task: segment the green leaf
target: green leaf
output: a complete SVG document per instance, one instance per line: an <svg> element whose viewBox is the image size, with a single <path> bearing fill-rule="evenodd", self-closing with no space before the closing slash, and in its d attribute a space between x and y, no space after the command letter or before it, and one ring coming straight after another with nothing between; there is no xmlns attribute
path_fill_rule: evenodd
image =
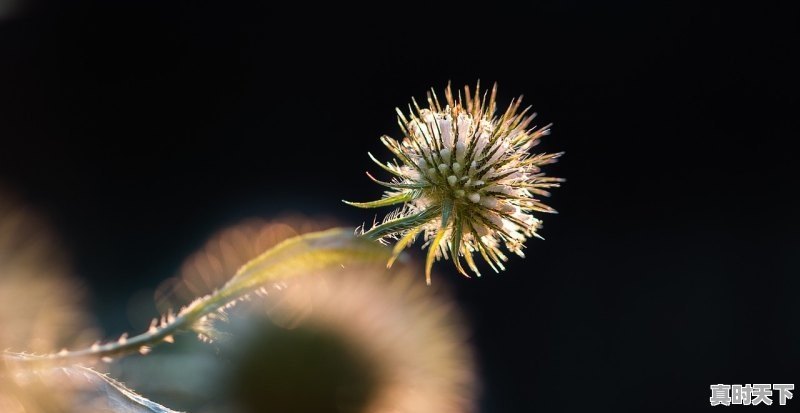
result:
<svg viewBox="0 0 800 413"><path fill-rule="evenodd" d="M362 208L376 208L398 204L407 202L413 199L414 195L413 191L408 191L403 193L381 199L376 201L366 202L358 202L342 201L351 206Z"/></svg>
<svg viewBox="0 0 800 413"><path fill-rule="evenodd" d="M441 240L445 233L445 229L439 229L436 234L435 237L429 245L428 250L425 269L426 277L426 282L429 286L431 283L431 272L434 260L440 244Z"/></svg>
<svg viewBox="0 0 800 413"><path fill-rule="evenodd" d="M415 227L423 225L440 214L440 209L436 208L432 208L419 213L392 220L376 226L363 234L363 238L374 240L376 240L391 234L404 231Z"/></svg>
<svg viewBox="0 0 800 413"><path fill-rule="evenodd" d="M451 251L453 260L456 267L459 272L466 277L470 278L464 269L460 261L460 255L461 245L463 234L463 225L460 217L457 213L454 219L454 226L453 233L451 241ZM470 252L464 252L467 254Z"/></svg>
<svg viewBox="0 0 800 413"><path fill-rule="evenodd" d="M452 200L448 198L446 198L443 205L441 227L442 229L446 228L449 222L451 214L453 210L454 204Z"/></svg>
<svg viewBox="0 0 800 413"><path fill-rule="evenodd" d="M412 242L422 229L423 227L419 226L409 230L395 245L392 251L392 255L390 259L387 263L387 268L390 268L405 248Z"/></svg>
<svg viewBox="0 0 800 413"><path fill-rule="evenodd" d="M387 187L393 189L421 189L429 186L429 184L425 183L410 184L406 183L392 182L386 182L379 180L371 175L368 171L366 174L370 180L382 186Z"/></svg>
<svg viewBox="0 0 800 413"><path fill-rule="evenodd" d="M387 172L395 176L403 178L403 174L401 173L397 170L391 168L375 158L369 151L368 155L371 160L381 168Z"/></svg>
<svg viewBox="0 0 800 413"><path fill-rule="evenodd" d="M389 249L375 242L362 237L356 237L351 230L338 228L330 230L303 235L286 240L241 267L237 273L215 296L220 296L214 301L235 299L265 284L318 270L362 263L386 262L391 256Z"/></svg>

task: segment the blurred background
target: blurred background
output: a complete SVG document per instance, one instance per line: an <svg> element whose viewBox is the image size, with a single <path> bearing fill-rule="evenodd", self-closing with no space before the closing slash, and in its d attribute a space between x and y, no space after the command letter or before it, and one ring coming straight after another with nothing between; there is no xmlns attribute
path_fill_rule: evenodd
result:
<svg viewBox="0 0 800 413"><path fill-rule="evenodd" d="M356 225L373 220L373 212L346 207L340 200L371 200L381 192L363 173L372 167L366 153L389 157L377 138L383 134L400 137L393 110L434 87L498 81L501 104L521 93L539 114L539 124L554 123L553 132L537 150L568 152L548 173L569 179L548 202L561 213L544 217L543 241L529 240L526 260L512 258L508 272L467 280L442 263L433 284L449 285L471 328L481 381L480 412L667 410L707 410L710 383L798 383L800 232L797 161L793 141L797 136L797 13L768 5L739 8L581 1L533 2L511 8L490 4L478 9L452 6L447 12L412 3L370 10L339 5L323 6L164 1L0 1L0 182L48 218L90 297L89 308L107 337L143 329L157 312L153 294L162 281L179 273L183 261L221 229L249 217L273 217L290 211Z"/></svg>

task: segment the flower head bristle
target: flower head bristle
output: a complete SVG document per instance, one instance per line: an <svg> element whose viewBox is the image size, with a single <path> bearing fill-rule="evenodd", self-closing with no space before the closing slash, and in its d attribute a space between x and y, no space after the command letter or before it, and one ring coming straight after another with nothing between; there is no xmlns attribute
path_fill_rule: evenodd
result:
<svg viewBox="0 0 800 413"><path fill-rule="evenodd" d="M556 161L563 153L530 154L530 149L549 133L550 125L539 128L531 125L535 115L529 107L521 109L521 97L514 99L500 117L495 115L497 86L482 93L479 82L473 93L468 86L455 95L449 84L445 90L445 101L441 103L432 89L427 95L428 108L421 108L414 99L407 115L398 109L398 122L405 137L399 141L384 135L380 141L396 156L392 162L382 163L369 153L371 160L392 176L390 181L381 181L368 174L371 180L388 189L381 200L361 203L347 202L355 207L370 208L400 205L384 222L363 232L364 236L376 239L397 238L395 256L413 242L417 235L421 234L429 251L426 263L426 276L429 282L433 261L451 256L458 271L466 276L467 272L460 261L462 257L471 271L480 276L473 255L478 254L496 271L503 270L507 258L500 248L502 244L510 252L523 256L524 243L529 237L536 236L542 222L532 214L536 212L556 213L553 209L542 203L535 196L549 196L549 189L560 185L563 179L546 176L540 168Z"/></svg>

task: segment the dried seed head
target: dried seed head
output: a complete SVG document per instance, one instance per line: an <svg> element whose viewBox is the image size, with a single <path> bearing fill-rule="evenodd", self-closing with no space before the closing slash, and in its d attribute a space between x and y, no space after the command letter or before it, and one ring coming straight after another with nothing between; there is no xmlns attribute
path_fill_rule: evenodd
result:
<svg viewBox="0 0 800 413"><path fill-rule="evenodd" d="M400 205L398 209L388 215L384 222L362 233L366 236L381 240L396 239L395 256L422 234L428 251L426 276L429 283L432 263L436 259L452 257L457 268L462 274L467 275L460 261L462 256L472 271L480 276L473 254L480 254L495 271L503 270L507 258L500 248L503 244L508 251L524 256L522 249L527 238L536 236L542 222L532 214L536 212L555 213L553 209L543 204L535 196L549 196L548 189L559 186L563 179L545 176L540 167L556 161L563 153L533 154L529 151L549 130L549 125L538 129L530 124L536 115L528 113L530 107L520 111L521 98L515 99L500 116L496 116L496 85L482 96L479 83L473 95L469 87L464 87L464 96L454 96L449 84L445 91L445 106L441 105L433 90L428 95L428 107L422 110L414 101L407 117L398 109L399 123L405 136L400 142L385 135L381 140L397 158L385 165L370 155L373 161L394 177L389 182L379 181L368 174L373 181L388 188L381 200L366 203L346 202L351 205L366 208Z"/></svg>

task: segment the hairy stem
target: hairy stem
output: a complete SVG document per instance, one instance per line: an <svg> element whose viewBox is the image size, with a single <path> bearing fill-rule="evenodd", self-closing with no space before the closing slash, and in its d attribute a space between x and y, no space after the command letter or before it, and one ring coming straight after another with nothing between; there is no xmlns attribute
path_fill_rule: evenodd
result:
<svg viewBox="0 0 800 413"><path fill-rule="evenodd" d="M319 270L344 267L351 264L386 262L390 256L388 249L363 237L356 237L351 230L334 229L325 231L297 236L284 241L247 263L220 289L211 294L196 300L180 311L177 316L170 314L161 318L160 322L154 320L148 331L129 338L124 334L119 340L103 344L96 344L88 348L70 351L64 350L60 352L42 356L10 353L3 353L3 359L13 362L27 364L73 364L86 360L108 359L137 352L146 353L150 347L172 340L173 334L184 331L197 330L205 319L222 308L269 284Z"/></svg>
<svg viewBox="0 0 800 413"><path fill-rule="evenodd" d="M231 300L222 289L195 302L177 316L164 316L160 325L154 323L148 331L129 338L124 336L118 340L103 344L96 344L88 348L70 351L64 351L42 356L14 354L4 355L14 361L23 363L72 364L85 360L96 360L117 357L139 352L167 341L171 341L174 334L191 330L193 325Z"/></svg>

